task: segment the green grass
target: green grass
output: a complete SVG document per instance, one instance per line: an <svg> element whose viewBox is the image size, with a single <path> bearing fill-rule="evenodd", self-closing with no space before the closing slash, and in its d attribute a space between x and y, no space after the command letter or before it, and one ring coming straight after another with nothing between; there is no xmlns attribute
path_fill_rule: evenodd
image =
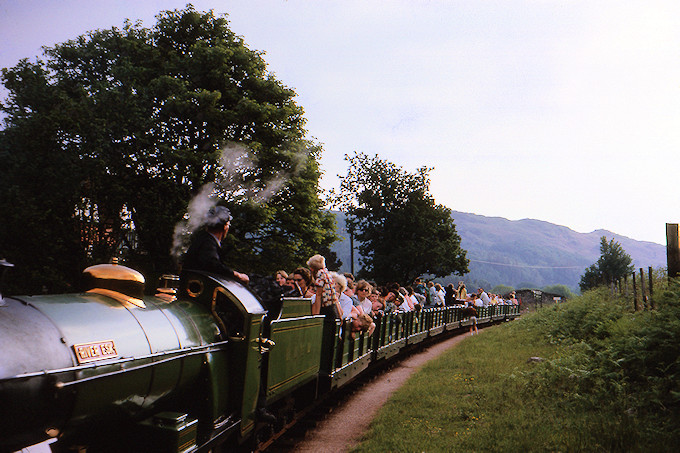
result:
<svg viewBox="0 0 680 453"><path fill-rule="evenodd" d="M381 410L360 445L353 452L546 452L677 451L680 447L680 388L676 378L680 372L680 328L658 313L630 313L623 302L611 299L603 291L587 294L568 303L525 316L521 319L484 330L480 335L469 337L415 373ZM528 358L537 356L545 358L541 363L528 363ZM667 352L660 358L659 348Z"/></svg>

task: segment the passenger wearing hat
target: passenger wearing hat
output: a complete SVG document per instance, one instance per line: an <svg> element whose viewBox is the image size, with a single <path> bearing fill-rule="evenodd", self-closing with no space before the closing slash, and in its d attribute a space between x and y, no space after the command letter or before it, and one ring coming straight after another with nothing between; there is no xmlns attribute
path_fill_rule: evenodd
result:
<svg viewBox="0 0 680 453"><path fill-rule="evenodd" d="M229 210L225 207L221 206L212 207L207 213L204 225L206 227L195 235L189 248L184 257L183 264L184 269L204 271L229 277L247 284L249 280L248 275L233 270L224 263L224 252L221 247L221 243L228 233L232 217Z"/></svg>

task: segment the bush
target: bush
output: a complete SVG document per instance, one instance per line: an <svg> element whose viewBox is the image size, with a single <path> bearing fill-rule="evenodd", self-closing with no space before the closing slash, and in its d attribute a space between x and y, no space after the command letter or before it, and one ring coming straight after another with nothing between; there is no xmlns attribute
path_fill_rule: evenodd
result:
<svg viewBox="0 0 680 453"><path fill-rule="evenodd" d="M612 295L605 289L591 291L570 302L546 309L521 321L528 329L540 331L548 341L562 345L559 354L532 370L521 375L525 378L525 391L541 398L557 399L564 410L577 414L589 414L603 424L603 441L609 450L623 450L670 451L680 438L677 428L680 418L680 286L674 285L654 298L658 309L654 311L633 312L629 301ZM621 444L621 439L626 439L626 444Z"/></svg>
<svg viewBox="0 0 680 453"><path fill-rule="evenodd" d="M626 302L619 298L611 296L608 290L601 288L587 293L566 303L554 305L542 310L538 315L524 320L529 328L539 328L543 330L549 341L572 343L594 339L602 339L608 336L607 326L621 318L628 311Z"/></svg>

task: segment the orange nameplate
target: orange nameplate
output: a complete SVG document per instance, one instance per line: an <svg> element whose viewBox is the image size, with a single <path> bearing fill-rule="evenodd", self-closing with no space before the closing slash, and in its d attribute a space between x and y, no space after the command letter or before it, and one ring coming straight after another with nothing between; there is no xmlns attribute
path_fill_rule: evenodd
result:
<svg viewBox="0 0 680 453"><path fill-rule="evenodd" d="M116 357L118 356L118 354L113 340L102 341L82 344L77 344L73 346L77 359L79 364Z"/></svg>

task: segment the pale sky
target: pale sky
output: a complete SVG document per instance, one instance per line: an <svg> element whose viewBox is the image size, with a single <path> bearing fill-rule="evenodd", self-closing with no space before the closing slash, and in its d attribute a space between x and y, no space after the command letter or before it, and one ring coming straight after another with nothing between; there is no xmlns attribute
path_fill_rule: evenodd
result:
<svg viewBox="0 0 680 453"><path fill-rule="evenodd" d="M680 183L676 175L680 166L680 1L615 1L485 0L449 1L199 0L192 2L198 11L212 9L218 14L227 13L232 31L242 36L251 49L263 51L270 71L284 84L296 90L298 103L304 108L309 136L323 145L323 188L338 186L337 175L347 172L344 154L359 151L386 159L411 171L422 166L433 166L431 191L437 202L455 210L511 219L531 218L563 225L582 233L602 228L639 240L665 244L665 223L680 223ZM69 0L0 0L0 67L13 67L21 57L33 60L47 46L79 36L89 30L121 26L126 17L152 28L158 11L185 7L187 1Z"/></svg>

